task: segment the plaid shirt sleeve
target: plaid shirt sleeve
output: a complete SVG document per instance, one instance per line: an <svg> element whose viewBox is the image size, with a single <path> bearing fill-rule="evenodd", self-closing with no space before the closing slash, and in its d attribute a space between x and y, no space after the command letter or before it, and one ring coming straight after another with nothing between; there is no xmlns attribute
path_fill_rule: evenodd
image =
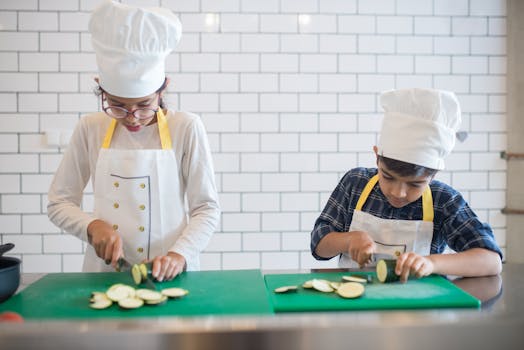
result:
<svg viewBox="0 0 524 350"><path fill-rule="evenodd" d="M363 189L369 180L376 172L370 171L370 169L360 168L356 168L347 172L340 181L332 193L325 207L316 221L313 229L311 233L311 238L310 247L312 255L318 260L327 260L331 259L318 256L315 252L317 246L322 238L331 232L345 232L349 230L354 208Z"/></svg>
<svg viewBox="0 0 524 350"><path fill-rule="evenodd" d="M431 254L442 253L447 245L456 252L460 252L474 248L484 248L496 252L503 258L502 253L494 237L491 227L487 223L482 223L459 192L447 185L437 181L434 181L431 186L434 199L435 214L433 239L431 249Z"/></svg>

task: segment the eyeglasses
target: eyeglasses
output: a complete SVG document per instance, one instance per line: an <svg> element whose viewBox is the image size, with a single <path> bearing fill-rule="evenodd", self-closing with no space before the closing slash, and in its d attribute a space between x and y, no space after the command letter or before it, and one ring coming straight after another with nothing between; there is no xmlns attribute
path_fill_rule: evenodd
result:
<svg viewBox="0 0 524 350"><path fill-rule="evenodd" d="M122 107L108 105L107 107L103 107L104 101L102 97L102 108L105 113L111 117L118 119L126 118L129 113L135 118L140 120L149 119L155 116L159 108L155 109L149 108L138 108L130 111Z"/></svg>

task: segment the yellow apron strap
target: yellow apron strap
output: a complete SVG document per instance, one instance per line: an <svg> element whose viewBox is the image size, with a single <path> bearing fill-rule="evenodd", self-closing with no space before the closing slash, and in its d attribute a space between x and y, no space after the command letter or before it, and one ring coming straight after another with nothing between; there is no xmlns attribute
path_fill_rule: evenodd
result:
<svg viewBox="0 0 524 350"><path fill-rule="evenodd" d="M434 216L433 200L431 190L428 185L422 196L423 217L423 221L433 222ZM378 174L370 179L366 185L360 196L356 206L355 210L361 211L363 206L367 199L371 191L374 187L378 181Z"/></svg>
<svg viewBox="0 0 524 350"><path fill-rule="evenodd" d="M110 125L107 130L103 141L102 148L106 148L105 149L109 148L114 131L117 123L115 119L111 119L111 121Z"/></svg>
<svg viewBox="0 0 524 350"><path fill-rule="evenodd" d="M377 174L370 179L366 185L360 196L356 206L355 210L361 211L364 204L373 188L378 181L378 174Z"/></svg>
<svg viewBox="0 0 524 350"><path fill-rule="evenodd" d="M172 143L170 134L167 122L167 120L161 108L160 107L157 113L157 121L159 130L159 134L161 142L162 148L164 150L168 149L172 149Z"/></svg>
<svg viewBox="0 0 524 350"><path fill-rule="evenodd" d="M157 113L157 120L162 148L163 150L168 149L172 149L172 143L166 118L162 110L163 109L159 109ZM107 130L103 141L102 148L109 148L115 128L117 123L116 119L112 119L110 124Z"/></svg>
<svg viewBox="0 0 524 350"><path fill-rule="evenodd" d="M426 221L433 222L434 216L434 211L432 193L430 188L429 185L428 185L422 196L423 217L423 221Z"/></svg>

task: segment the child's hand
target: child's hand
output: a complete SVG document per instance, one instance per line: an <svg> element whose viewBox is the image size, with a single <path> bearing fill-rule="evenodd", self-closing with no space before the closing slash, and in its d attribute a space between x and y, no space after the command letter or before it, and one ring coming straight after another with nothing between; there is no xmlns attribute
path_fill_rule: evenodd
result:
<svg viewBox="0 0 524 350"><path fill-rule="evenodd" d="M403 254L398 257L396 266L395 273L400 276L400 282L406 282L410 274L415 276L419 278L430 275L433 272L434 268L433 262L427 257L421 256L413 252L409 252Z"/></svg>
<svg viewBox="0 0 524 350"><path fill-rule="evenodd" d="M372 256L376 249L376 245L372 238L366 232L362 231L350 231L349 234L349 239L348 252L352 259L358 263L361 268L371 261Z"/></svg>
<svg viewBox="0 0 524 350"><path fill-rule="evenodd" d="M108 265L110 264L116 268L118 259L123 255L123 243L121 238L112 226L103 220L95 219L87 226L88 239L89 243L93 246L98 257L104 260Z"/></svg>
<svg viewBox="0 0 524 350"><path fill-rule="evenodd" d="M183 272L186 267L186 262L185 258L181 255L177 253L169 251L166 255L162 256L158 256L153 259L152 275L160 282L164 281L169 281L176 277L179 274Z"/></svg>

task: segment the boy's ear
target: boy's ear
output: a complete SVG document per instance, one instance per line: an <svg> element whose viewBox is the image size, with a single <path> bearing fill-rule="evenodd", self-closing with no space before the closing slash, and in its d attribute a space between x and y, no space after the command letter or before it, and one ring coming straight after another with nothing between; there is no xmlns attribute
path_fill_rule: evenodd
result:
<svg viewBox="0 0 524 350"><path fill-rule="evenodd" d="M376 156L376 161L378 167L379 158L378 160L378 148L375 144L373 147L373 150Z"/></svg>

